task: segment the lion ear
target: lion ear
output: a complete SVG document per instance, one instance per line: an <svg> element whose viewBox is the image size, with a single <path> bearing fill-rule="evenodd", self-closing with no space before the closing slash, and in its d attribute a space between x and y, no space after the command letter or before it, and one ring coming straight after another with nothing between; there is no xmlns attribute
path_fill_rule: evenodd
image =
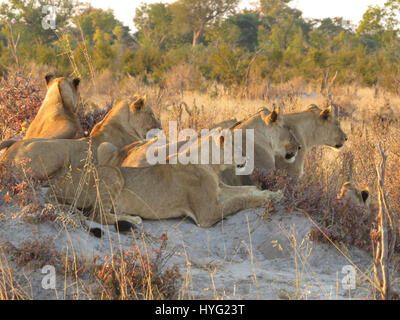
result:
<svg viewBox="0 0 400 320"><path fill-rule="evenodd" d="M321 118L324 118L322 119L327 120L332 113L332 106L331 106L327 108L322 111L321 112L320 114Z"/></svg>
<svg viewBox="0 0 400 320"><path fill-rule="evenodd" d="M53 73L49 73L45 75L45 79L47 87L49 86L51 82L55 79L55 75Z"/></svg>
<svg viewBox="0 0 400 320"><path fill-rule="evenodd" d="M76 88L74 89L78 89L78 87L80 83L81 79L79 78L74 78L72 82L74 87Z"/></svg>
<svg viewBox="0 0 400 320"><path fill-rule="evenodd" d="M268 117L267 120L268 123L273 123L277 122L279 118L279 115L280 111L278 107L277 109L272 111Z"/></svg>
<svg viewBox="0 0 400 320"><path fill-rule="evenodd" d="M131 108L133 109L140 110L145 106L147 99L146 95L145 95L141 97L138 97L135 102L132 103Z"/></svg>
<svg viewBox="0 0 400 320"><path fill-rule="evenodd" d="M362 198L364 203L366 203L367 199L368 201L369 194L369 190L365 189L367 190L362 190L361 193Z"/></svg>
<svg viewBox="0 0 400 320"><path fill-rule="evenodd" d="M313 104L312 104L308 106L307 110L312 111L318 111L320 112L321 110L317 105Z"/></svg>

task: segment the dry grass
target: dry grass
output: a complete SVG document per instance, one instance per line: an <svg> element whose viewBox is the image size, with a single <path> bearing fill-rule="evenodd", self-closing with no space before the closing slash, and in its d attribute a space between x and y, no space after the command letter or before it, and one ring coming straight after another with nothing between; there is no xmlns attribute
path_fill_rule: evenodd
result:
<svg viewBox="0 0 400 320"><path fill-rule="evenodd" d="M343 245L355 245L367 250L371 249L370 234L375 216L365 216L365 212L340 201L336 197L343 183L351 177L359 185L369 186L372 193L372 199L376 202L376 170L378 141L382 141L384 149L388 152L386 189L390 206L395 213L400 212L400 185L398 164L400 155L400 124L398 120L400 111L400 97L378 89L353 86L332 88L332 102L337 106L344 129L350 138L345 150L339 154L325 148L316 148L308 155L305 170L306 178L299 181L291 181L281 173L258 177L270 187L285 187L287 210L302 210L316 218L325 235L319 234L315 229L313 235L316 241L326 241L326 235L333 241ZM104 72L88 83L83 85L81 112L82 123L88 132L115 101L122 97L138 93L147 94L149 103L160 118L164 128L168 131L168 121L177 120L181 128L189 127L199 130L221 121L234 118L241 120L256 112L260 107L272 108L275 103L284 112L300 111L312 103L322 106L329 104L328 99L314 88L298 79L285 84L277 85L250 86L246 96L241 92L229 92L217 85L206 86L201 79L193 79L199 83L194 86L190 85L194 70L180 68L167 75L162 88L146 86L142 81L129 77L118 82L110 72ZM33 241L20 248L14 248L9 252L0 251L0 298L9 299L32 298L20 288L6 259L6 254L13 256L19 268L28 260L40 262L37 267L48 258L41 257L39 251L51 253L51 259L57 258L61 269L69 271L76 289L75 298L134 299L168 299L178 297L177 282L180 276L175 269L159 270L160 256L164 245L153 251L135 245L130 252L115 251L97 261L77 262L81 259L73 252L61 253L44 248L42 243ZM14 181L3 172L1 179L3 183L2 197L7 201L12 202L21 207L35 203L36 186L30 181ZM14 125L12 120L4 124L3 137L9 137L21 129L21 120ZM191 274L183 277L180 297L188 297L191 284ZM49 219L36 219L35 222L56 221L54 213L41 209L42 214L48 214ZM96 290L88 289L84 282L86 276L96 285ZM37 81L33 91L44 96ZM40 100L31 98L33 110ZM7 94L1 103L3 107ZM202 90L194 91L200 86Z"/></svg>
<svg viewBox="0 0 400 320"><path fill-rule="evenodd" d="M142 248L137 245L125 252L124 252L105 257L105 262L99 265L94 268L94 274L99 281L101 286L101 290L97 294L99 298L104 299L131 300L155 300L176 299L178 294L177 285L180 275L177 267L170 269L162 270L163 261L163 251L166 245L167 237L164 233L160 246L157 250L149 252L147 247Z"/></svg>

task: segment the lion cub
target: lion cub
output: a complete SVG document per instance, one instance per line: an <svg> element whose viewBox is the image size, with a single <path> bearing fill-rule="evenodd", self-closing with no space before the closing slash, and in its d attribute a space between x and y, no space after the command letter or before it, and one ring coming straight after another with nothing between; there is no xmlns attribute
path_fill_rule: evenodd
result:
<svg viewBox="0 0 400 320"><path fill-rule="evenodd" d="M81 178L86 176L82 169L73 170L66 176L57 180L51 193L60 202L70 204L75 202L80 209L91 209L91 218L98 222L105 224L112 224L125 221L137 224L137 217L154 220L184 217L190 217L199 227L206 228L210 227L224 218L241 210L263 206L266 201L279 201L282 197L282 192L260 191L254 186L228 186L219 182L218 173L228 167L233 168L244 165L246 160L239 161L235 160L230 164L225 163L225 150L227 146L234 139L225 139L223 135L215 134L197 143L199 155L206 144L220 147L219 152L221 163L209 164L183 164L175 160L183 154L170 155L166 164L159 164L140 168L100 166L94 169L95 175L86 174L87 180ZM79 186L83 192L78 195ZM114 214L110 213L113 208Z"/></svg>

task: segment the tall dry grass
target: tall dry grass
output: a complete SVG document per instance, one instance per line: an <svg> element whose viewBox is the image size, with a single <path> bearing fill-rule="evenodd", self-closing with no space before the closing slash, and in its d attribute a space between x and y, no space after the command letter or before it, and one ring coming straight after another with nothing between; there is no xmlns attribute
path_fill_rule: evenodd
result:
<svg viewBox="0 0 400 320"><path fill-rule="evenodd" d="M376 186L377 180L375 168L378 160L378 141L382 141L388 156L386 189L390 206L398 219L400 210L400 181L399 177L400 137L400 97L378 88L365 88L355 85L332 88L330 98L319 92L316 86L306 84L299 79L278 86L267 82L263 85L250 85L245 96L242 90L228 90L216 84L208 85L196 78L197 84L192 85L193 69L178 68L166 76L163 86L148 86L139 79L130 77L119 80L109 70L93 76L92 82L82 82L81 118L88 131L118 99L138 93L147 95L150 104L167 131L169 120L176 120L181 128L192 128L196 130L209 127L218 122L229 119L241 120L256 112L261 107L272 108L277 105L284 113L304 110L309 104L314 103L321 107L333 103L338 113L344 130L349 135L349 141L341 154L324 147L318 147L311 151L307 158L305 170L306 178L292 185L297 186L288 197L287 207L300 208L320 218L315 220L323 222L327 211L333 208L339 212L344 212L340 204L336 203L336 197L343 183L350 178L358 185L369 186L373 202L377 202ZM134 246L131 252L121 252L118 248L105 259L85 262L84 274L91 277L94 289L85 282L78 271L81 257L70 250L63 270L74 270L70 273L75 293L74 298L137 299L160 299L178 297L190 297L191 275L184 275L180 291L170 279L178 280L179 276L172 270L158 271L157 251L152 253ZM357 225L358 210L346 208L346 219L333 227L339 233L344 227L359 228L351 237L329 236L344 245L358 245L364 248L368 247L367 239L372 225ZM9 265L11 250L8 255L0 256L0 298L32 298L18 284ZM14 200L19 196L26 201L36 189L28 184L18 189L3 189L1 197ZM34 86L36 105L44 96L42 78L17 75L31 79L29 84ZM3 132L12 132L7 137L18 133L19 127L13 128L13 121L3 122ZM47 208L39 214L46 213L51 221L56 221L58 215ZM1 91L15 89L3 87L13 83L11 74L8 82L3 84ZM9 102L6 95L0 103L5 110L4 103ZM67 220L63 220L65 230L69 230ZM38 218L39 223L47 220ZM131 270L140 270L139 274ZM350 219L352 212L356 214Z"/></svg>

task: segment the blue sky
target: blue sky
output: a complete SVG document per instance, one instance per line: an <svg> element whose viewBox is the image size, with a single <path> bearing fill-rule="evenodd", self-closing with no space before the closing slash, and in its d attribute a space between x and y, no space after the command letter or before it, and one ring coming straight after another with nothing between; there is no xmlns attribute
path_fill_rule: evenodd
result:
<svg viewBox="0 0 400 320"><path fill-rule="evenodd" d="M356 25L361 19L363 14L370 5L383 5L387 0L292 0L291 6L299 9L303 12L303 16L309 18L316 18L335 17L339 16L352 21ZM175 0L135 0L131 1L121 0L85 0L95 7L99 7L105 9L113 9L117 18L134 30L133 19L135 13L135 9L142 3L168 2L172 2ZM242 0L240 4L241 8L252 7L251 3L259 1L247 0Z"/></svg>

